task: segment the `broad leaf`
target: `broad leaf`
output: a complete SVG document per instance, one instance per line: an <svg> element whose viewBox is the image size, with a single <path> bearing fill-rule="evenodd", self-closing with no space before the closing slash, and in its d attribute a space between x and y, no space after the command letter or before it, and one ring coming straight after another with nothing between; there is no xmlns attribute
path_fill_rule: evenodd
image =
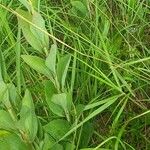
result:
<svg viewBox="0 0 150 150"><path fill-rule="evenodd" d="M0 130L0 138L3 137L5 137L11 134L11 132L4 130Z"/></svg>
<svg viewBox="0 0 150 150"><path fill-rule="evenodd" d="M14 130L16 129L15 124L15 123L9 113L3 110L0 110L0 129L9 130L9 131Z"/></svg>
<svg viewBox="0 0 150 150"><path fill-rule="evenodd" d="M63 146L57 143L57 145L54 139L50 136L46 134L45 135L43 147L43 150L63 150Z"/></svg>
<svg viewBox="0 0 150 150"><path fill-rule="evenodd" d="M30 11L32 11L33 8L37 8L38 4L38 0L18 0Z"/></svg>
<svg viewBox="0 0 150 150"><path fill-rule="evenodd" d="M3 150L26 150L30 148L28 147L27 146L24 142L23 144L22 140L19 138L20 137L15 134L14 134L8 133L10 134L6 134L4 137L0 137L0 149Z"/></svg>
<svg viewBox="0 0 150 150"><path fill-rule="evenodd" d="M55 74L56 74L56 59L57 47L54 43L51 47L50 52L47 58L46 59L45 63L48 68Z"/></svg>
<svg viewBox="0 0 150 150"><path fill-rule="evenodd" d="M37 133L38 125L36 116L34 110L34 106L31 94L30 93L28 90L26 90L25 95L22 101L22 107L20 113L20 117L19 126L20 128L23 132L24 133L26 134L28 139L26 140L33 141Z"/></svg>
<svg viewBox="0 0 150 150"><path fill-rule="evenodd" d="M41 59L40 57L28 55L22 55L23 60L32 68L38 72L42 74L43 74L48 77L52 80L53 80L51 74L50 70L49 70L45 64L45 63L44 59Z"/></svg>
<svg viewBox="0 0 150 150"><path fill-rule="evenodd" d="M88 147L88 145L90 141L93 134L94 128L93 124L89 122L88 122L84 124L82 128L81 139L83 140L80 140L80 142L79 146L82 147Z"/></svg>
<svg viewBox="0 0 150 150"><path fill-rule="evenodd" d="M30 14L29 12L19 9L17 11L19 15L18 14L18 21L20 25L23 32L23 34L26 39L31 46L36 50L42 53L46 50L44 49L48 50L49 46L49 38L47 34L44 32L48 32L47 31L45 27L45 23L44 20L40 14L38 12L34 11L33 14ZM22 17L19 16L20 14Z"/></svg>
<svg viewBox="0 0 150 150"><path fill-rule="evenodd" d="M41 43L39 38L35 37L36 36L32 33L30 27L31 29L31 24L29 23L32 23L32 16L29 12L19 9L17 11L19 15L20 15L24 18L20 18L22 17L18 16L18 21L20 25L24 36L28 43L36 50L42 53L44 51L43 48L42 43Z"/></svg>
<svg viewBox="0 0 150 150"><path fill-rule="evenodd" d="M9 91L7 83L6 85L3 81L1 82L0 83L0 101L2 101L2 102L7 108L11 109L12 107L10 102L10 98Z"/></svg>
<svg viewBox="0 0 150 150"><path fill-rule="evenodd" d="M76 107L76 116L79 117L80 117L80 116L83 112L85 107L86 106L82 104L78 104Z"/></svg>
<svg viewBox="0 0 150 150"><path fill-rule="evenodd" d="M72 57L68 54L69 55L66 55L61 58L60 59L57 65L57 73L59 84L60 82L63 90L65 83L65 81L66 77L69 65L71 58Z"/></svg>
<svg viewBox="0 0 150 150"><path fill-rule="evenodd" d="M21 105L19 96L17 92L16 87L14 86L15 85L11 83L9 84L8 85L9 99L10 102L14 109L19 110Z"/></svg>
<svg viewBox="0 0 150 150"><path fill-rule="evenodd" d="M62 117L66 116L64 115L64 111L63 111L62 107L61 107L53 102L52 101L52 96L57 93L57 91L54 85L51 81L46 81L45 84L45 90L46 100L49 107L52 112L57 115L61 117Z"/></svg>
<svg viewBox="0 0 150 150"><path fill-rule="evenodd" d="M67 112L67 116L71 108L71 100L69 96L67 94L69 93L61 93L59 94L54 94L51 99L51 101L59 106L63 109L66 114Z"/></svg>
<svg viewBox="0 0 150 150"><path fill-rule="evenodd" d="M19 0L30 12L31 10L31 5L28 0Z"/></svg>
<svg viewBox="0 0 150 150"><path fill-rule="evenodd" d="M73 8L76 12L78 16L78 14L82 16L80 17L85 17L87 15L88 11L87 7L82 3L84 2L78 1L72 1L71 3L73 7Z"/></svg>
<svg viewBox="0 0 150 150"><path fill-rule="evenodd" d="M0 82L3 81L7 81L8 80L7 69L6 68L4 56L1 50L0 51Z"/></svg>
<svg viewBox="0 0 150 150"><path fill-rule="evenodd" d="M3 100L7 99L8 95L7 86L2 80L0 83L0 102L5 101Z"/></svg>
<svg viewBox="0 0 150 150"><path fill-rule="evenodd" d="M75 145L71 143L67 142L65 144L65 150L74 150L75 149Z"/></svg>
<svg viewBox="0 0 150 150"><path fill-rule="evenodd" d="M38 0L30 0L32 4L32 8L33 7L36 9L38 6Z"/></svg>
<svg viewBox="0 0 150 150"><path fill-rule="evenodd" d="M48 31L46 30L45 26L45 22L40 13L39 13L35 11L34 10L32 17L32 22L35 26L36 24L36 27L32 25L30 27L31 31L36 38L39 39L40 44L41 43L43 50L45 49L48 50L49 48L49 36L46 34L44 33Z"/></svg>
<svg viewBox="0 0 150 150"><path fill-rule="evenodd" d="M54 120L50 122L46 125L44 127L45 131L49 134L56 140L58 140L64 136L70 129L70 125L66 120L60 119L56 119L58 120Z"/></svg>

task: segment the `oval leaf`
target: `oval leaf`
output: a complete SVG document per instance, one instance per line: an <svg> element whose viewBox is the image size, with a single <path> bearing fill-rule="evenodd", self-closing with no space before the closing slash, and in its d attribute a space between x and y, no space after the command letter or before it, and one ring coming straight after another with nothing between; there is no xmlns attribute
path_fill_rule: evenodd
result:
<svg viewBox="0 0 150 150"><path fill-rule="evenodd" d="M39 39L32 33L30 27L31 29L31 24L29 22L33 23L32 22L32 16L29 12L19 9L18 8L17 13L23 17L24 18L22 18L18 16L18 21L21 28L24 36L28 43L36 50L42 53L43 51L43 47L41 41L40 43L40 39Z"/></svg>

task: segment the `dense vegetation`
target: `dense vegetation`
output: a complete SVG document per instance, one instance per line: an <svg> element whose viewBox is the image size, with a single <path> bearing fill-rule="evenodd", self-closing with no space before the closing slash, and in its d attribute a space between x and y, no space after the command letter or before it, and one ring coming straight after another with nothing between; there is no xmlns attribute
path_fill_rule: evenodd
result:
<svg viewBox="0 0 150 150"><path fill-rule="evenodd" d="M3 150L103 150L150 150L150 46L150 0L14 0L0 0L0 149Z"/></svg>

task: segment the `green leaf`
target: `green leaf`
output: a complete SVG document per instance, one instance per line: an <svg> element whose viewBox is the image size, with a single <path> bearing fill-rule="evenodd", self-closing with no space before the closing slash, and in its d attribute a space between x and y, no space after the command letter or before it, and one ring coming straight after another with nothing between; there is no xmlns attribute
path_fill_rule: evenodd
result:
<svg viewBox="0 0 150 150"><path fill-rule="evenodd" d="M22 18L18 16L18 21L22 30L24 36L27 41L33 48L41 53L44 51L43 48L42 43L39 41L41 40L36 37L35 36L31 31L31 29L30 29L32 25L29 23L32 23L32 16L29 12L19 9L17 11L19 15L20 15L24 18Z"/></svg>
<svg viewBox="0 0 150 150"><path fill-rule="evenodd" d="M47 58L46 59L45 63L48 68L55 74L56 74L56 57L57 51L57 47L54 43L51 47L51 49L49 54Z"/></svg>
<svg viewBox="0 0 150 150"><path fill-rule="evenodd" d="M26 90L25 95L22 101L22 107L20 112L20 116L19 125L20 128L27 137L28 139L26 140L33 141L35 139L37 132L38 128L38 124L36 116L34 110L34 105L31 94L30 93L28 90Z"/></svg>
<svg viewBox="0 0 150 150"><path fill-rule="evenodd" d="M11 132L4 130L0 130L0 138L8 136L10 133L11 135Z"/></svg>
<svg viewBox="0 0 150 150"><path fill-rule="evenodd" d="M11 131L17 129L15 127L15 123L11 117L9 113L3 110L0 110L0 129L8 130Z"/></svg>
<svg viewBox="0 0 150 150"><path fill-rule="evenodd" d="M20 99L19 99L19 96L16 89L16 87L14 86L14 84L12 84L12 83L8 84L9 99L12 105L14 106L13 108L15 109L18 110L20 107L21 104L20 104ZM15 107L15 108L14 108Z"/></svg>
<svg viewBox="0 0 150 150"><path fill-rule="evenodd" d="M43 74L48 77L52 80L53 80L51 74L50 70L49 70L45 64L44 58L43 60L42 58L35 56L27 55L23 55L21 56L26 63L32 68L38 72L42 74Z"/></svg>
<svg viewBox="0 0 150 150"><path fill-rule="evenodd" d="M57 93L57 91L54 85L51 81L46 81L45 84L45 90L46 100L49 107L52 112L57 115L61 117L64 117L65 116L64 113L63 109L58 105L53 102L52 101L52 96Z"/></svg>
<svg viewBox="0 0 150 150"><path fill-rule="evenodd" d="M56 140L58 140L66 134L70 129L70 124L65 120L61 119L58 119L54 120L50 122L46 125L44 127L45 131L49 134Z"/></svg>
<svg viewBox="0 0 150 150"><path fill-rule="evenodd" d="M18 14L22 16L23 17L19 17L18 15L18 21L22 30L24 36L29 44L36 50L42 53L46 50L50 49L49 48L49 38L47 34L44 33L47 32L47 31L45 27L45 22L41 15L38 12L34 11L33 14L30 14L29 12L19 9L17 11Z"/></svg>
<svg viewBox="0 0 150 150"><path fill-rule="evenodd" d="M75 11L76 9L77 14L79 14L83 17L85 17L87 15L88 11L87 7L80 1L72 1L71 3L74 9Z"/></svg>
<svg viewBox="0 0 150 150"><path fill-rule="evenodd" d="M46 134L45 135L43 147L43 150L63 150L63 146L57 143L57 145L54 139L50 136Z"/></svg>
<svg viewBox="0 0 150 150"><path fill-rule="evenodd" d="M38 4L38 0L18 0L30 11L32 11L33 7L36 8L37 8Z"/></svg>
<svg viewBox="0 0 150 150"><path fill-rule="evenodd" d="M69 65L71 59L71 55L67 54L69 55L66 55L61 58L60 59L57 65L57 74L59 83L61 83L62 88L64 88L65 82L66 77Z"/></svg>
<svg viewBox="0 0 150 150"><path fill-rule="evenodd" d="M39 39L40 44L41 43L43 50L45 49L48 50L49 48L49 36L46 34L44 33L47 32L46 28L45 27L45 22L40 13L39 13L35 11L33 13L32 19L32 23L38 27L37 29L35 26L31 25L30 27L31 31L36 38ZM43 32L44 30L45 32Z"/></svg>
<svg viewBox="0 0 150 150"><path fill-rule="evenodd" d="M8 133L10 134L5 135L5 137L0 137L0 149L3 150L26 150L30 147L26 147L28 146L24 143L23 144L22 140L19 138L20 137L15 134Z"/></svg>
<svg viewBox="0 0 150 150"><path fill-rule="evenodd" d="M76 116L79 117L80 117L80 116L83 112L85 107L86 106L82 104L78 104L76 107Z"/></svg>
<svg viewBox="0 0 150 150"><path fill-rule="evenodd" d="M1 83L0 81L0 101L2 101L2 102L7 108L11 109L10 97L9 93L8 84L6 84L2 81Z"/></svg>
<svg viewBox="0 0 150 150"><path fill-rule="evenodd" d="M52 102L53 102L58 105L62 107L64 110L65 112L67 109L67 102L66 93L63 93L59 94L54 94L52 97Z"/></svg>
<svg viewBox="0 0 150 150"><path fill-rule="evenodd" d="M53 94L52 98L51 99L52 102L58 105L62 108L63 108L64 112L67 113L70 111L71 107L71 103L70 96L68 99L67 94L69 93L61 93L59 94Z"/></svg>
<svg viewBox="0 0 150 150"><path fill-rule="evenodd" d="M36 8L38 7L38 0L30 0L32 4L33 7Z"/></svg>
<svg viewBox="0 0 150 150"><path fill-rule="evenodd" d="M31 10L31 4L26 0L19 0L30 12Z"/></svg>
<svg viewBox="0 0 150 150"><path fill-rule="evenodd" d="M92 123L88 122L84 124L82 128L81 139L83 140L80 140L79 148L80 147L88 147L88 145L92 136L94 129L94 127Z"/></svg>
<svg viewBox="0 0 150 150"><path fill-rule="evenodd" d="M94 117L99 114L106 109L116 101L118 99L115 99L111 100L107 102L101 106L97 109L95 110L90 114L82 121L78 124L73 127L69 132L65 134L62 138L63 139L68 136L80 127L85 123Z"/></svg>
<svg viewBox="0 0 150 150"><path fill-rule="evenodd" d="M8 95L7 86L2 80L0 83L0 102L1 102L8 98Z"/></svg>
<svg viewBox="0 0 150 150"><path fill-rule="evenodd" d="M3 54L1 50L0 52L0 82L3 81L7 81L8 79L7 71L5 63L4 55Z"/></svg>
<svg viewBox="0 0 150 150"><path fill-rule="evenodd" d="M65 144L65 150L74 150L75 149L75 145L71 143L67 142Z"/></svg>

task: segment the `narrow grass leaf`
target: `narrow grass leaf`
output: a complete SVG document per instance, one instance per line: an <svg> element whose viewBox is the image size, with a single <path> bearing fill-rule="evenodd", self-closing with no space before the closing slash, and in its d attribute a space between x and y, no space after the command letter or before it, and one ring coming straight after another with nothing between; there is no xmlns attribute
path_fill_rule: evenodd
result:
<svg viewBox="0 0 150 150"><path fill-rule="evenodd" d="M72 133L77 129L83 125L83 124L91 119L102 112L102 111L106 109L116 101L116 99L112 99L114 100L111 100L107 102L94 111L90 114L89 115L89 116L84 119L84 120L74 127L68 132L60 139L58 140L61 141L62 140L68 136Z"/></svg>
<svg viewBox="0 0 150 150"><path fill-rule="evenodd" d="M121 96L119 95L115 95L117 96L113 96L99 101L94 103L89 104L85 106L84 111L87 110L92 109L99 106L100 105L101 105L111 100L116 99Z"/></svg>

